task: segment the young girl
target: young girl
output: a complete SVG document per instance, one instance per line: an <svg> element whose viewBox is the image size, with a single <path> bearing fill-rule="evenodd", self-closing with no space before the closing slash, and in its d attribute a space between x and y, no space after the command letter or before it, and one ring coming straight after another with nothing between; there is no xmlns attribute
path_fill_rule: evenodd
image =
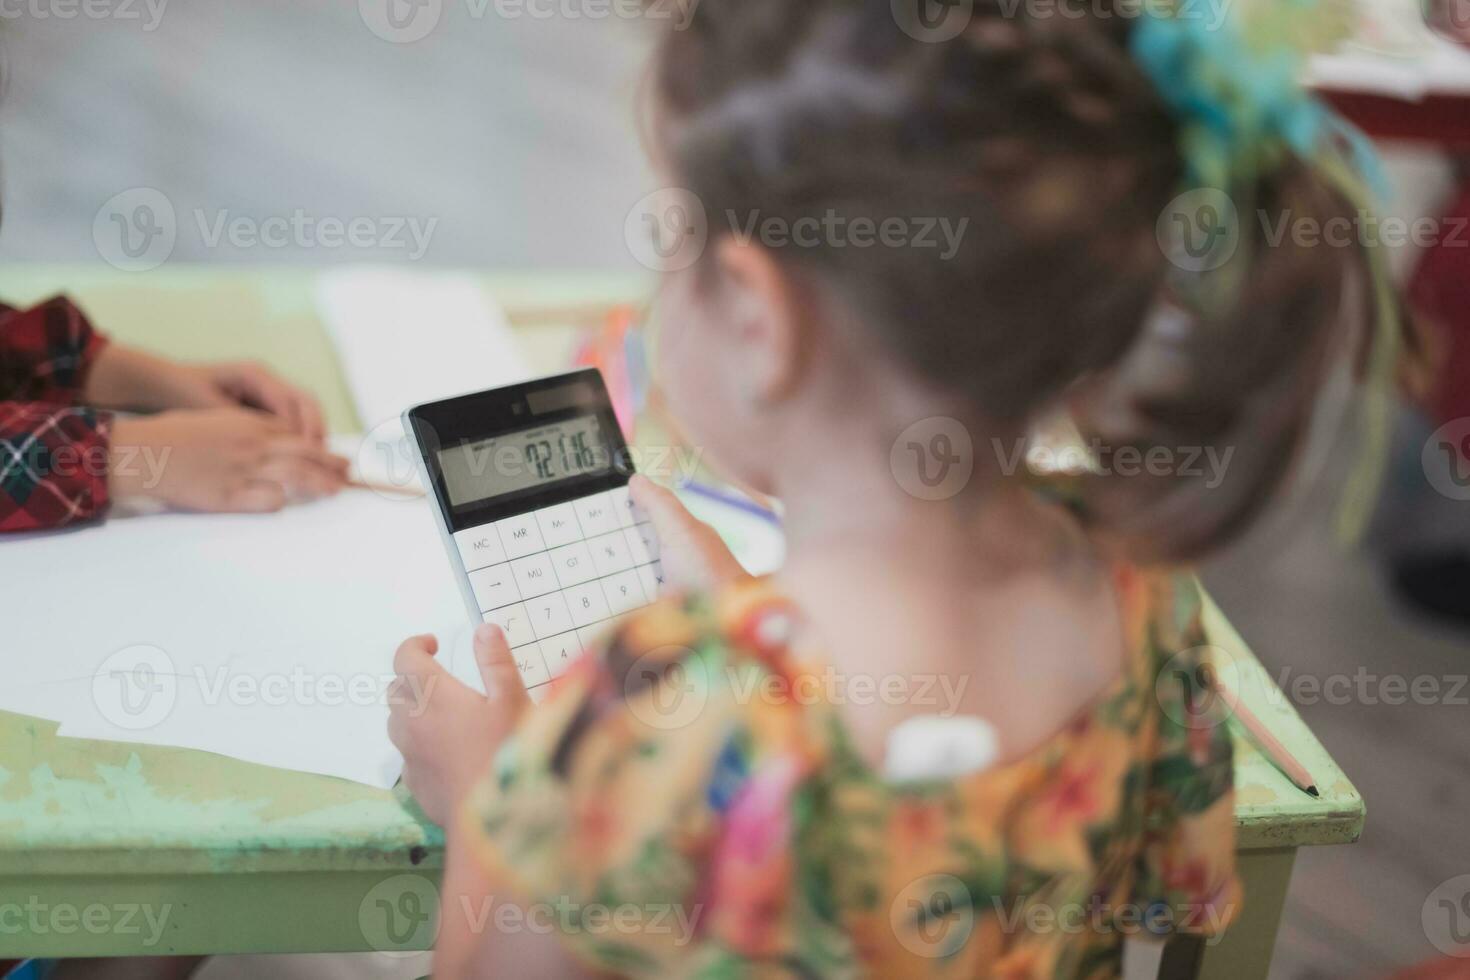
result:
<svg viewBox="0 0 1470 980"><path fill-rule="evenodd" d="M711 234L701 259L665 280L660 365L670 404L695 443L741 482L783 501L789 561L772 580L752 580L669 493L636 478L632 492L658 528L668 579L686 590L634 615L530 710L500 634L488 625L475 638L488 698L452 681L435 662L431 636L403 644L390 731L408 763L404 778L427 814L450 832L435 977L516 975L1113 977L1127 936L1218 933L1242 907L1234 866L1231 742L1211 687L1197 588L1180 567L1245 529L1289 471L1322 378L1361 316L1362 254L1266 237L1282 218L1320 222L1354 213L1337 181L1329 119L1274 61L1254 62L1232 32L1145 4L1027 7L980 1L957 32L924 27L917 0L705 0L658 51L653 90L658 162L705 207ZM1091 473L1058 485L1027 478L1017 452L1029 430L1065 408L1095 445ZM1219 263L1171 262L1171 200L1208 183L1218 194L1210 228L1237 238ZM917 234L937 220L965 230L953 255L922 244ZM893 232L858 245L859 223ZM1193 465L1209 447L1223 469Z"/></svg>

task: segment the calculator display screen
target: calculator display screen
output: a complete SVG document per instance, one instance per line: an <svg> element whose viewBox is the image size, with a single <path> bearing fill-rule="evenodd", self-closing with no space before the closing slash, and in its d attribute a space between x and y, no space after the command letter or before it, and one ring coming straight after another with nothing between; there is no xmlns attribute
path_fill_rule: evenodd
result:
<svg viewBox="0 0 1470 980"><path fill-rule="evenodd" d="M438 458L450 504L456 508L578 477L591 476L609 471L612 466L612 456L597 414L585 414L439 450Z"/></svg>

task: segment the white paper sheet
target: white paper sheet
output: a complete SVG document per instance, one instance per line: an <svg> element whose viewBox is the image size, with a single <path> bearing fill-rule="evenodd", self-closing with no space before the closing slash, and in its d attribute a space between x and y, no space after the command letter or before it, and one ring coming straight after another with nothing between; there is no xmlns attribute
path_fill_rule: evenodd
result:
<svg viewBox="0 0 1470 980"><path fill-rule="evenodd" d="M200 748L256 762L391 786L402 764L386 736L386 692L393 652L404 637L424 631L440 634L446 663L457 675L474 677L468 625L427 499L388 499L366 491L348 491L333 499L261 516L163 514L120 519L75 531L17 536L0 543L0 577L5 578L7 673L18 682L0 687L0 708L61 721L62 735Z"/></svg>
<svg viewBox="0 0 1470 980"><path fill-rule="evenodd" d="M327 331L334 344L368 439L357 461L366 477L396 485L421 486L398 418L409 406L524 380L531 375L508 321L474 278L456 273L408 271L394 268L356 267L322 274L317 283L317 305Z"/></svg>

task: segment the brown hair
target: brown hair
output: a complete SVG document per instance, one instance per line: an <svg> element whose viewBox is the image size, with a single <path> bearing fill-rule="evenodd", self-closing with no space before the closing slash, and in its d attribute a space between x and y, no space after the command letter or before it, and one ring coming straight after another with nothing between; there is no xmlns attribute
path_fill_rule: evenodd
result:
<svg viewBox="0 0 1470 980"><path fill-rule="evenodd" d="M1321 221L1353 212L1305 163L1287 155L1273 172L1228 190L1240 213L1239 285L1223 308L1166 318L1176 271L1160 246L1155 225L1180 189L1184 170L1175 120L1128 52L1129 17L1078 14L1026 17L1002 0L977 0L970 22L952 40L924 41L900 27L900 15L927 0L700 0L684 28L664 35L653 75L659 147L681 182L714 214L743 226L751 215L784 219L969 219L959 250L948 259L924 248L796 248L779 253L789 273L831 287L864 312L865 326L932 384L960 394L1002 433L1019 435L1042 413L1068 399L1084 432L1115 451L1231 445L1233 451L1224 483L1207 489L1204 476L1101 476L1087 481L1081 510L1106 541L1123 542L1134 558L1196 558L1244 530L1290 471L1333 346L1353 250L1266 242L1265 231L1284 215Z"/></svg>

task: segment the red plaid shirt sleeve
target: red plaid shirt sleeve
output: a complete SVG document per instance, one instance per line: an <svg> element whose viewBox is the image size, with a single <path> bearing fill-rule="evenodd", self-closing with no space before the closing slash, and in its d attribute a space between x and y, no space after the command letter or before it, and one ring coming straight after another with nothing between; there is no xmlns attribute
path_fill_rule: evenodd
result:
<svg viewBox="0 0 1470 980"><path fill-rule="evenodd" d="M81 406L79 400L90 368L106 343L71 301L60 296L25 311L0 305L0 532L53 528L101 517L109 505L107 463L112 417L109 413Z"/></svg>

